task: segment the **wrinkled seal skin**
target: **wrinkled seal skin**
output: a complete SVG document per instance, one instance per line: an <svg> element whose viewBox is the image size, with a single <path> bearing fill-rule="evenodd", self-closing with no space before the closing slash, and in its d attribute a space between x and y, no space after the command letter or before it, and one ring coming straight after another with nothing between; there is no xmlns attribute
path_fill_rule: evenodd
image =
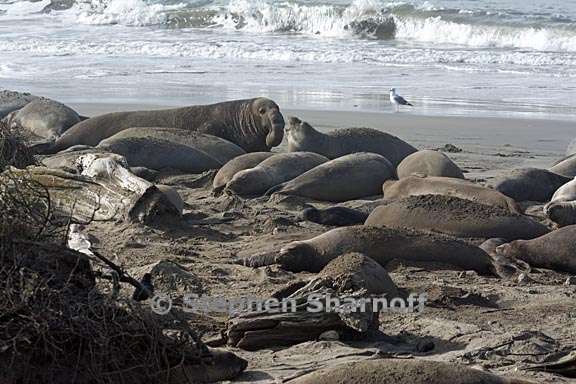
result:
<svg viewBox="0 0 576 384"><path fill-rule="evenodd" d="M454 197L438 195L422 195L389 202L378 207L370 214L365 225L386 226L396 228L411 228L423 231L435 231L462 238L504 238L510 241L518 239L532 239L543 235L549 232L548 228L526 216L512 213L504 209Z"/></svg>
<svg viewBox="0 0 576 384"><path fill-rule="evenodd" d="M155 127L178 128L213 135L227 140L243 148L246 152L267 151L271 148L280 144L283 138L284 126L284 120L277 104L265 98L231 101L208 105L194 106L172 109L149 111L121 112L111 113L91 118L77 124L71 128L61 137L53 143L35 146L37 152L43 154L55 153L72 146L81 144L95 146L103 140L125 129L137 127Z"/></svg>
<svg viewBox="0 0 576 384"><path fill-rule="evenodd" d="M500 377L490 373L466 367L462 365L434 361L413 359L379 359L346 363L316 371L292 380L290 384L405 384L537 384L520 379Z"/></svg>
<svg viewBox="0 0 576 384"><path fill-rule="evenodd" d="M364 212L346 207L335 206L324 209L319 209L312 207L304 209L302 213L302 219L319 224L333 226L349 226L362 224L366 221L368 214Z"/></svg>
<svg viewBox="0 0 576 384"><path fill-rule="evenodd" d="M280 264L284 269L294 272L318 272L331 261L342 254L357 252L371 258L384 267L394 259L412 262L425 262L452 266L458 269L473 270L484 275L493 274L494 268L491 258L483 251L475 246L448 236L425 233L407 229L394 229L383 227L364 226L360 225L333 229L323 234L308 240L292 242L281 249L279 253L256 255L244 261L247 266L256 267L275 264Z"/></svg>
<svg viewBox="0 0 576 384"><path fill-rule="evenodd" d="M527 263L533 267L544 268L571 273L576 273L576 225L571 225L559 229L540 237L530 240L518 240L500 246L496 248L496 254L504 256L508 258L517 258Z"/></svg>
<svg viewBox="0 0 576 384"><path fill-rule="evenodd" d="M228 195L238 195L244 197L261 195L271 188L277 185L290 180L324 163L329 162L327 158L319 154L311 152L295 152L291 153L279 153L263 161L254 168L243 170L235 174L227 184L224 190Z"/></svg>
<svg viewBox="0 0 576 384"><path fill-rule="evenodd" d="M213 192L216 194L220 194L223 190L228 182L233 178L235 174L243 170L254 168L263 161L276 154L269 152L252 152L234 158L226 163L218 172L214 178L213 183Z"/></svg>
<svg viewBox="0 0 576 384"><path fill-rule="evenodd" d="M519 202L524 201L528 201L549 202L556 190L572 179L547 170L534 168L526 168L514 170L502 176L497 177L489 182L488 186Z"/></svg>
<svg viewBox="0 0 576 384"><path fill-rule="evenodd" d="M463 171L447 156L441 152L433 150L421 150L406 157L397 167L397 172L399 179L405 178L414 174L418 174L424 176L434 176L464 179Z"/></svg>
<svg viewBox="0 0 576 384"><path fill-rule="evenodd" d="M556 223L560 226L564 226L576 224L576 177L575 179L563 185L556 191L551 200L544 208L545 215L552 221Z"/></svg>
<svg viewBox="0 0 576 384"><path fill-rule="evenodd" d="M495 190L478 185L470 181L448 177L435 177L409 176L396 181L392 180L388 181L383 184L383 192L385 200L393 200L405 198L411 196L431 194L440 195L451 196L473 201L483 204L495 206L510 210L513 213L522 213L520 208L516 202L511 198Z"/></svg>
<svg viewBox="0 0 576 384"><path fill-rule="evenodd" d="M286 134L288 142L288 149L290 152L305 151L315 152L323 155L330 159L335 159L339 157L358 152L367 152L379 154L383 156L387 159L395 166L407 156L412 153L416 152L416 148L396 137L387 133L368 128L356 128L338 129L325 134L318 131L308 124L295 117L289 118L289 124L286 129Z"/></svg>
<svg viewBox="0 0 576 384"><path fill-rule="evenodd" d="M558 161L549 169L550 171L563 176L572 178L576 176L576 154L572 154Z"/></svg>

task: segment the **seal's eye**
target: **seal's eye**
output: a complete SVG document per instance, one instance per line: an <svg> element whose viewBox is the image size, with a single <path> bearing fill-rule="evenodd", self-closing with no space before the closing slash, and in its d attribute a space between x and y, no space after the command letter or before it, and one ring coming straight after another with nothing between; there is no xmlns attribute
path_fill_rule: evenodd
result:
<svg viewBox="0 0 576 384"><path fill-rule="evenodd" d="M262 115L266 112L265 108L261 107L263 108L260 108L258 112Z"/></svg>

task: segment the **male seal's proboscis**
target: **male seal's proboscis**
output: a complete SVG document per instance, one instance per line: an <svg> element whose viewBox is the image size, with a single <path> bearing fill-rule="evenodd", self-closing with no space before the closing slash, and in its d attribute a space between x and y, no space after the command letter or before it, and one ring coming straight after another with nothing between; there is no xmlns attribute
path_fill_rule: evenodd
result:
<svg viewBox="0 0 576 384"><path fill-rule="evenodd" d="M238 145L248 152L261 151L268 151L282 142L284 131L284 119L277 104L271 100L263 98L238 100L208 105L193 106L171 109L150 111L116 112L94 117L76 124L55 142L38 145L35 148L38 153L47 154L55 153L75 145L85 145L96 146L103 140L125 129L137 127L166 127L183 129L213 135L227 140Z"/></svg>

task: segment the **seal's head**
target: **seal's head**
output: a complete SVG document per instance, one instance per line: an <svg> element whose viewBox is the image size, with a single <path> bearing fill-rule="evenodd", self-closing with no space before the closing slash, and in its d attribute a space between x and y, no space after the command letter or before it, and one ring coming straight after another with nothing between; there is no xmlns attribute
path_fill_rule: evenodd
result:
<svg viewBox="0 0 576 384"><path fill-rule="evenodd" d="M576 216L576 208L573 203L567 202L549 202L544 208L544 212L547 217L552 221L557 224L561 227L574 224L574 219Z"/></svg>
<svg viewBox="0 0 576 384"><path fill-rule="evenodd" d="M312 126L296 117L290 117L288 126L286 128L289 151L293 152L298 151L309 151L314 152L314 148L316 147L314 139L318 133Z"/></svg>
<svg viewBox="0 0 576 384"><path fill-rule="evenodd" d="M272 100L265 98L257 98L252 102L251 109L252 115L257 125L264 131L268 132L266 138L266 147L271 148L277 146L282 142L284 131L285 122L278 105Z"/></svg>
<svg viewBox="0 0 576 384"><path fill-rule="evenodd" d="M310 207L305 209L302 212L302 218L303 220L317 223L319 221L320 217L320 211L314 207Z"/></svg>
<svg viewBox="0 0 576 384"><path fill-rule="evenodd" d="M297 241L289 244L280 249L277 261L280 265L290 265L290 271L297 272L307 271L314 272L318 272L323 269L323 265L314 265L314 263L317 258L315 249L310 245L305 242Z"/></svg>

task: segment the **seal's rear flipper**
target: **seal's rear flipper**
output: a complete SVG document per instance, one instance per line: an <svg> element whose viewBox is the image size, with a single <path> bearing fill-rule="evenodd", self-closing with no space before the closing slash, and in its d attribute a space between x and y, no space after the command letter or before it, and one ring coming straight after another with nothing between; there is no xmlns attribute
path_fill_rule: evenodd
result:
<svg viewBox="0 0 576 384"><path fill-rule="evenodd" d="M252 256L235 261L235 264L243 265L248 267L255 268L276 264L278 264L277 256L277 252L266 252L268 253L263 253Z"/></svg>
<svg viewBox="0 0 576 384"><path fill-rule="evenodd" d="M264 194L264 196L270 196L275 193L280 191L284 186L287 183L281 183L267 190Z"/></svg>
<svg viewBox="0 0 576 384"><path fill-rule="evenodd" d="M507 257L496 253L490 254L492 261L494 274L500 277L505 279L509 279L518 277L522 273L526 274L530 273L531 269L530 265L523 261L515 258Z"/></svg>

